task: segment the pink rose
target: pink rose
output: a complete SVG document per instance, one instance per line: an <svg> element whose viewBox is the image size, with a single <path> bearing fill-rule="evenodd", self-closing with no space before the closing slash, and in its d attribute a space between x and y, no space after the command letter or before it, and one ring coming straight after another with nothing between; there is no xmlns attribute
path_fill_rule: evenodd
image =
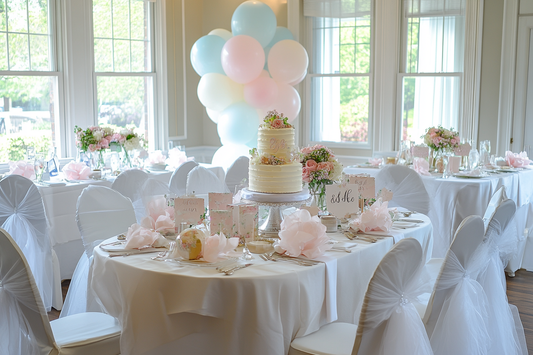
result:
<svg viewBox="0 0 533 355"><path fill-rule="evenodd" d="M94 152L96 149L96 145L92 144L90 144L88 148L90 152Z"/></svg>
<svg viewBox="0 0 533 355"><path fill-rule="evenodd" d="M310 172L318 170L317 169L318 164L314 160L310 159L306 162L306 166Z"/></svg>
<svg viewBox="0 0 533 355"><path fill-rule="evenodd" d="M102 148L106 149L109 148L109 141L105 138L104 138L98 143Z"/></svg>
<svg viewBox="0 0 533 355"><path fill-rule="evenodd" d="M311 181L310 172L308 169L309 168L304 167L302 170L302 180L305 182L309 183Z"/></svg>
<svg viewBox="0 0 533 355"><path fill-rule="evenodd" d="M282 128L286 125L282 122L284 121L280 119L275 119L271 124L272 127L275 128Z"/></svg>
<svg viewBox="0 0 533 355"><path fill-rule="evenodd" d="M320 162L322 163L318 163L317 170L325 170L329 172L330 171L334 169L333 163L329 162Z"/></svg>

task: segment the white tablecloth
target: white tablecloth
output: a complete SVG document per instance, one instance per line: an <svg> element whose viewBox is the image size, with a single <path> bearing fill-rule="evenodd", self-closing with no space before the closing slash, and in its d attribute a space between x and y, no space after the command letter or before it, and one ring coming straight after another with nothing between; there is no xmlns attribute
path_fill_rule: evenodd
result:
<svg viewBox="0 0 533 355"><path fill-rule="evenodd" d="M265 262L256 255L253 261L254 265L229 276L222 275L213 268L201 267L180 267L175 263L150 260L153 254L136 255L110 258L107 253L95 247L91 284L108 313L119 319L123 329L121 339L121 354L226 354L287 355L291 341L297 336L303 336L318 330L326 321L325 284L325 264L307 267L285 262ZM342 251L327 251L326 256L337 258L337 279L336 300L338 320L357 324L367 285L377 265L393 244L393 238L387 237L373 244L362 242L349 253ZM405 237L413 237L420 241L424 250L429 251L432 247L432 227L427 216L415 215L419 219L425 219L425 223L415 228L403 230ZM335 239L348 241L341 233L331 234Z"/></svg>
<svg viewBox="0 0 533 355"><path fill-rule="evenodd" d="M76 211L77 201L83 189L90 185L100 185L110 187L115 178L109 176L107 180L90 180L68 183L63 186L37 186L42 196L46 215L50 228L49 233L52 245L59 259L62 279L70 279L77 263L83 252L83 247L76 220ZM173 171L165 171L147 171L151 177L162 181L168 183ZM220 179L224 180L224 171L222 167L209 164L200 164L216 174Z"/></svg>
<svg viewBox="0 0 533 355"><path fill-rule="evenodd" d="M483 216L490 199L494 192L501 186L505 186L507 197L517 202L517 213L515 217L515 221L519 235L523 234L524 228L531 228L533 224L533 170L529 169L514 173L507 173L493 174L481 179L448 178L444 179L434 176L421 176L430 198L430 210L429 214L434 230L434 244L433 257L443 257L451 244L456 229L463 219L471 215L478 215ZM380 169L364 168L348 168L343 169L346 174L368 173L372 176L376 176ZM519 254L520 261L515 260L510 263L510 267L516 270L522 266L523 251L526 246L524 241L520 247ZM531 262L533 268L533 258Z"/></svg>

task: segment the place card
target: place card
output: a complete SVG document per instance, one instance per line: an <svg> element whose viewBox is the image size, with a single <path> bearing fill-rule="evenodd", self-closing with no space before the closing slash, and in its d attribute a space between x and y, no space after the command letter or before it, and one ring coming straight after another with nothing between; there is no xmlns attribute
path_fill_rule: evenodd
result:
<svg viewBox="0 0 533 355"><path fill-rule="evenodd" d="M304 209L308 211L311 215L312 216L318 216L319 211L320 211L318 207L316 206L301 206L300 210L301 209Z"/></svg>
<svg viewBox="0 0 533 355"><path fill-rule="evenodd" d="M348 215L359 212L359 190L360 186L357 184L349 183L347 184L340 184L326 185L326 200L328 212L341 219Z"/></svg>
<svg viewBox="0 0 533 355"><path fill-rule="evenodd" d="M367 174L357 174L355 175L349 175L348 183L353 184L359 184L359 193L363 199L375 199L375 178Z"/></svg>
<svg viewBox="0 0 533 355"><path fill-rule="evenodd" d="M210 193L208 194L209 204L209 210L229 210L230 206L229 205L233 203L233 194L229 193Z"/></svg>
<svg viewBox="0 0 533 355"><path fill-rule="evenodd" d="M235 233L233 232L234 228L233 209L227 210L210 210L210 235L218 234L222 232L226 237L231 237Z"/></svg>
<svg viewBox="0 0 533 355"><path fill-rule="evenodd" d="M463 143L465 144L461 144L456 148L454 150L455 155L460 156L468 156L470 152L471 148L471 145L468 143Z"/></svg>
<svg viewBox="0 0 533 355"><path fill-rule="evenodd" d="M454 173L458 173L461 163L461 157L459 156L450 156L448 159L448 168L449 172Z"/></svg>
<svg viewBox="0 0 533 355"><path fill-rule="evenodd" d="M180 197L174 199L175 219L175 225L178 226L184 223L191 225L196 225L202 221L202 217L204 214L204 198L188 197Z"/></svg>
<svg viewBox="0 0 533 355"><path fill-rule="evenodd" d="M413 146L412 151L412 156L414 157L418 157L428 159L429 155L429 147L425 146Z"/></svg>
<svg viewBox="0 0 533 355"><path fill-rule="evenodd" d="M391 201L393 197L393 192L385 188L384 188L378 192L378 198L381 198L383 203L384 202L387 201Z"/></svg>
<svg viewBox="0 0 533 355"><path fill-rule="evenodd" d="M238 206L239 210L238 233L239 237L247 243L255 240L255 237L258 233L258 205L254 204L243 204Z"/></svg>

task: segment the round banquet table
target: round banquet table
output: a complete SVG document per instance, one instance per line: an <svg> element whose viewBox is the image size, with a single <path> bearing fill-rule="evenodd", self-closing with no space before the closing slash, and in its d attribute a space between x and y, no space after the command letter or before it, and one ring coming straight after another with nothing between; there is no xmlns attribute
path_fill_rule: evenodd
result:
<svg viewBox="0 0 533 355"><path fill-rule="evenodd" d="M383 238L374 243L359 241L350 251L329 250L320 258L326 262L311 266L302 266L288 262L265 261L255 254L252 261L253 265L228 276L220 273L213 267L183 266L175 261L152 261L153 253L113 257L99 247L95 247L90 282L100 302L109 314L117 318L122 326L121 354L226 354L287 355L292 339L317 331L322 325L336 320L357 324L366 289L376 267L395 242L404 237L412 237L418 240L426 254L426 260L432 255L432 225L426 216L417 214L410 217L425 221L416 227L401 230L401 234ZM327 233L333 239L350 242L342 233Z"/></svg>

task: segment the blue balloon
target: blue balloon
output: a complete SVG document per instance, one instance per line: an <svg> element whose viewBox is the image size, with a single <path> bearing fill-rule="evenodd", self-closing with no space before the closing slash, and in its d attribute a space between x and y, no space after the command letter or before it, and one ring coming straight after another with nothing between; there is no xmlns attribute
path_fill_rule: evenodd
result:
<svg viewBox="0 0 533 355"><path fill-rule="evenodd" d="M216 73L225 74L221 62L221 55L222 49L226 41L218 35L206 35L197 40L194 44L191 50L191 62L194 69L200 76L202 76L208 73Z"/></svg>
<svg viewBox="0 0 533 355"><path fill-rule="evenodd" d="M254 38L264 47L270 43L275 34L277 23L275 14L269 6L259 1L246 1L237 7L237 8L233 14L231 26L233 35L247 35Z"/></svg>
<svg viewBox="0 0 533 355"><path fill-rule="evenodd" d="M270 42L267 46L268 48L272 48L276 43L282 40L291 39L289 40L294 40L294 37L292 33L288 28L280 26L277 26L275 32L273 39Z"/></svg>
<svg viewBox="0 0 533 355"><path fill-rule="evenodd" d="M234 144L245 144L251 141L258 130L259 117L256 109L244 102L240 102L231 105L221 113L217 126L217 130L220 138L223 145Z"/></svg>
<svg viewBox="0 0 533 355"><path fill-rule="evenodd" d="M245 145L249 147L250 148L257 148L258 146L258 129L257 129L253 138Z"/></svg>

